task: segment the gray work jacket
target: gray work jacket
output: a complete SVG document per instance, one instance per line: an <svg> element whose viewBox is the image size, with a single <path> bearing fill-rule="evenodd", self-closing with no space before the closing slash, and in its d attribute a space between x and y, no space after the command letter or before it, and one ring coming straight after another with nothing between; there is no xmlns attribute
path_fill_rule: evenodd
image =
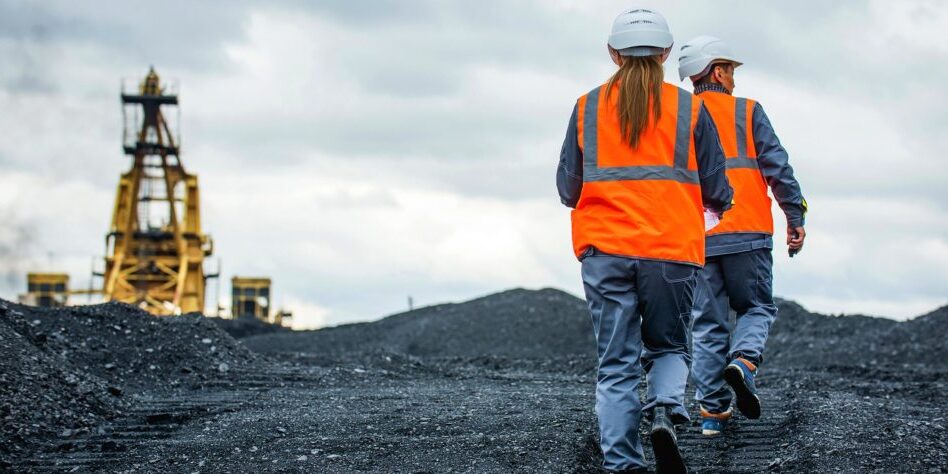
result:
<svg viewBox="0 0 948 474"><path fill-rule="evenodd" d="M788 154L778 139L768 118L759 102L756 102L752 114L752 127L757 155L758 166L776 201L785 214L788 227L793 228L805 225L806 203L799 184L794 175L794 171L789 162ZM706 237L706 256L710 257L744 252L762 248L773 249L773 237L765 233L725 233Z"/></svg>

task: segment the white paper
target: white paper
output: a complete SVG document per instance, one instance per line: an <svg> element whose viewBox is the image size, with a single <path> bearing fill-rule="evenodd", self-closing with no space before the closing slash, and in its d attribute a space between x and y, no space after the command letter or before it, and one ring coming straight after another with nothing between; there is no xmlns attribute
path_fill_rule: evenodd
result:
<svg viewBox="0 0 948 474"><path fill-rule="evenodd" d="M704 216L705 230L706 232L712 229L717 226L721 222L717 214L707 209L704 209Z"/></svg>

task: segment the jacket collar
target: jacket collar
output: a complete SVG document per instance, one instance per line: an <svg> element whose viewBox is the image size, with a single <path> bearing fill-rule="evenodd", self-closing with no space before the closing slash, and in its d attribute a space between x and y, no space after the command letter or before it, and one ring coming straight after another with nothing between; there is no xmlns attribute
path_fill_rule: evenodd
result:
<svg viewBox="0 0 948 474"><path fill-rule="evenodd" d="M723 93L730 95L730 92L720 84L708 82L697 84L694 87L694 94L700 94L703 92L709 91Z"/></svg>

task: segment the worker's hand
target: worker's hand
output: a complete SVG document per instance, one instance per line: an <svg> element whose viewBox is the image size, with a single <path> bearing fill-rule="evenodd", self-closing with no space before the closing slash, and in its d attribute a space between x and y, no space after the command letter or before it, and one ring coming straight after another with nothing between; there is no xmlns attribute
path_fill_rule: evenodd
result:
<svg viewBox="0 0 948 474"><path fill-rule="evenodd" d="M787 227L787 242L789 255L792 257L801 251L803 247L806 234L803 226L793 227Z"/></svg>

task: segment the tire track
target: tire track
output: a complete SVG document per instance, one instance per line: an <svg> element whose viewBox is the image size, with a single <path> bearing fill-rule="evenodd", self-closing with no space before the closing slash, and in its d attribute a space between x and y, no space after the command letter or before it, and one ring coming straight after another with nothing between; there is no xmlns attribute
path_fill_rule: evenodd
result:
<svg viewBox="0 0 948 474"><path fill-rule="evenodd" d="M11 466L15 472L67 472L112 471L118 466L126 466L138 470L158 461L144 456L147 447L180 442L176 436L182 425L204 418L239 410L258 399L262 394L274 388L292 386L315 386L325 375L306 367L274 366L255 370L234 370L229 377L205 382L203 390L155 395L138 395L133 405L123 418L98 432L72 438L47 440L37 444L32 456L20 459Z"/></svg>
<svg viewBox="0 0 948 474"><path fill-rule="evenodd" d="M722 435L717 437L706 437L701 434L700 417L696 410L691 414L692 422L677 428L678 443L690 471L694 473L756 473L782 470L788 458L786 452L792 448L791 434L796 427L799 417L795 416L798 406L796 399L786 395L787 390L772 388L760 388L759 393L764 403L764 410L759 420L749 420L738 414L731 421ZM586 437L582 445L577 448L576 464L573 473L599 473L602 460L597 434ZM647 423L643 422L640 434L648 463L654 467L654 461L647 431ZM686 404L694 408L693 389L689 386ZM590 432L598 433L594 419Z"/></svg>

